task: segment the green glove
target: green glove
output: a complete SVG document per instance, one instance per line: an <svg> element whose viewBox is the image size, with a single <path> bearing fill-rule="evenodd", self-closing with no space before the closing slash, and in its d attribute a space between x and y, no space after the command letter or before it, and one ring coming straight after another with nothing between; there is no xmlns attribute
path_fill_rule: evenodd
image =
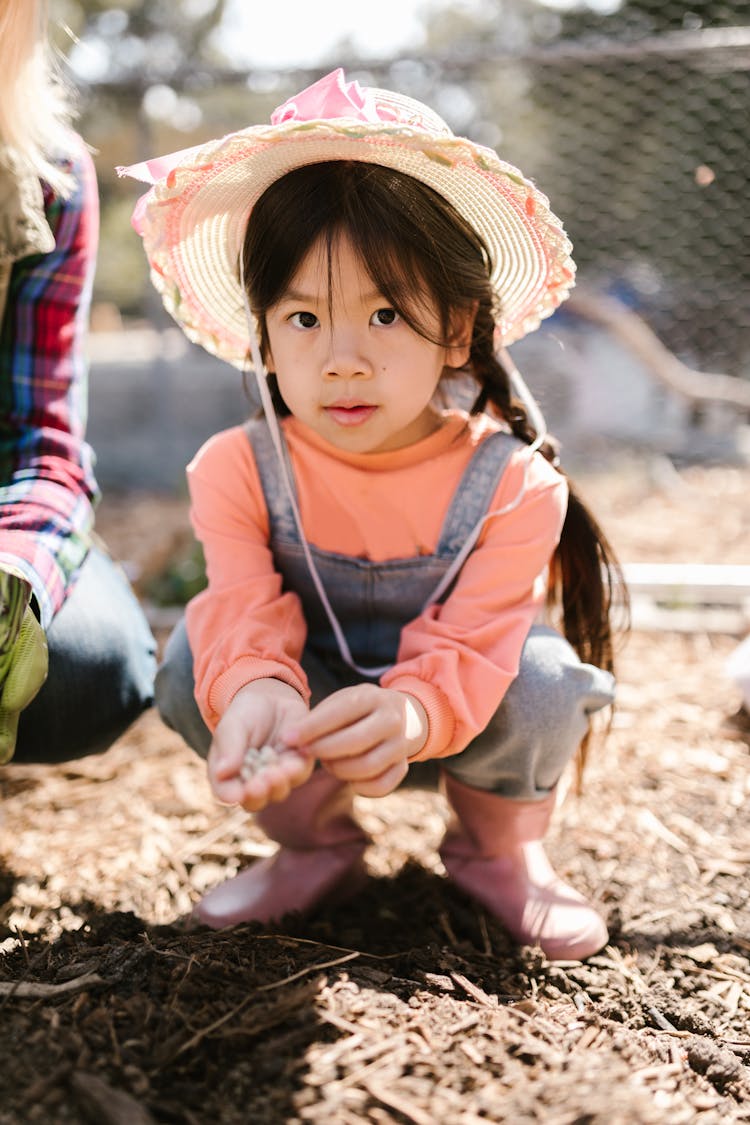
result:
<svg viewBox="0 0 750 1125"><path fill-rule="evenodd" d="M0 570L0 764L6 764L14 755L20 713L35 697L46 679L48 667L48 651L45 635L30 606L31 586L23 577Z"/></svg>

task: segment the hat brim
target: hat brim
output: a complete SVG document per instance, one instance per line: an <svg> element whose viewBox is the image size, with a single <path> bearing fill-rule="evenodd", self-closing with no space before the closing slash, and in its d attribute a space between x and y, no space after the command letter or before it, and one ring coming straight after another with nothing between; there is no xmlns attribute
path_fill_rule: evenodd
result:
<svg viewBox="0 0 750 1125"><path fill-rule="evenodd" d="M238 274L238 263L248 218L257 199L273 182L299 166L334 160L357 160L400 170L429 186L449 201L483 239L491 259L491 282L498 308L497 324L500 341L507 346L533 329L566 298L576 279L570 244L544 193L492 150L458 137L441 137L402 125L350 122L340 120L251 127L195 150L150 190L141 210L140 226L155 285L168 309L190 339L237 367L246 368L249 331Z"/></svg>

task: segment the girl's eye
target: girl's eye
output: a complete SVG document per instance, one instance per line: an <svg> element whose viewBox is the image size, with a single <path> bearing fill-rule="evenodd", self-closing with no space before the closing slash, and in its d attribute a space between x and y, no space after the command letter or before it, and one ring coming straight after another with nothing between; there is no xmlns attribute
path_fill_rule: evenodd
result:
<svg viewBox="0 0 750 1125"><path fill-rule="evenodd" d="M310 329L318 326L318 320L316 316L310 312L302 312L294 313L290 318L290 322L296 327L304 329Z"/></svg>
<svg viewBox="0 0 750 1125"><path fill-rule="evenodd" d="M385 307L377 310L371 317L371 324L378 326L389 326L394 324L400 319L398 314L394 308Z"/></svg>

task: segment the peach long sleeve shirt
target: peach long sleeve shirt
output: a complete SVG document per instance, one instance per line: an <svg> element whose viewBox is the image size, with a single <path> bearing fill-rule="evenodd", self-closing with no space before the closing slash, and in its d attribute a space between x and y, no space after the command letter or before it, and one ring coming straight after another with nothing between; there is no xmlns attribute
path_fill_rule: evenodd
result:
<svg viewBox="0 0 750 1125"><path fill-rule="evenodd" d="M542 457L522 449L512 455L488 510L500 510L523 493L519 504L506 513L488 519L447 600L429 608L403 628L396 662L380 679L380 685L416 696L428 715L429 735L418 759L441 757L460 752L487 725L517 673L522 646L545 598L548 564L559 539L567 504L566 480ZM186 622L193 655L197 703L208 726L213 730L238 690L253 680L270 676L288 683L308 699L307 679L299 663L307 632L301 604L294 591L284 591L271 554L269 520L252 448L243 427L235 427L211 437L188 466L192 523L205 552L208 586L187 607ZM282 423L296 479L301 517L307 540L316 547L378 562L434 553L450 500L477 446L499 427L489 418L450 411L437 431L411 446L385 453L353 454L337 450L292 417Z"/></svg>

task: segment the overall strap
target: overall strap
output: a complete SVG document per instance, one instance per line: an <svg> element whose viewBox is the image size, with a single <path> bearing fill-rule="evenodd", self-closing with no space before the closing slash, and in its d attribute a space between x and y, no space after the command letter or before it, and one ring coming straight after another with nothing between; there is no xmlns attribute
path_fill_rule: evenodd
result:
<svg viewBox="0 0 750 1125"><path fill-rule="evenodd" d="M266 503L273 538L278 537L287 541L299 542L299 536L290 499L280 469L277 454L266 418L261 416L249 420L244 427L252 448ZM294 476L291 461L281 427L279 427L282 448L289 479L296 493Z"/></svg>
<svg viewBox="0 0 750 1125"><path fill-rule="evenodd" d="M475 527L488 511L502 476L513 453L524 445L518 439L503 431L498 431L485 439L475 451L455 491L444 520L436 552L441 557L452 558L457 554Z"/></svg>
<svg viewBox="0 0 750 1125"><path fill-rule="evenodd" d="M525 495L529 466L539 444L539 440L528 446L503 431L499 431L484 441L476 452L453 500L444 527L444 532L458 531L463 538L463 543L459 537L451 539L450 550L454 553L450 565L425 605L424 610L440 602L449 591L480 536L486 522L504 515L519 506ZM512 453L521 448L525 455L522 481L515 495L502 508L486 511ZM472 511L468 510L471 502L472 466L476 460L478 464L476 483L483 486L476 489L478 500L480 494L484 506L472 527L469 522L476 516L476 505L471 505ZM466 521L457 505L462 494L467 506ZM492 458L498 454L494 467L494 482L488 497L486 491L487 486L492 479ZM491 447L484 456L480 456L487 446Z"/></svg>

